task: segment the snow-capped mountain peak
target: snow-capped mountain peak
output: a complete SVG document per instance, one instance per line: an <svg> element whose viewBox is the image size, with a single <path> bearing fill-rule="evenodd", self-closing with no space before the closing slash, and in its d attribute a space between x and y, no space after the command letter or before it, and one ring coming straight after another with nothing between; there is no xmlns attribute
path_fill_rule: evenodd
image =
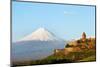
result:
<svg viewBox="0 0 100 67"><path fill-rule="evenodd" d="M44 28L40 28L30 34L26 36L19 41L21 41L34 40L45 41L49 41L54 40L52 41L57 40L56 36L55 36L46 29Z"/></svg>

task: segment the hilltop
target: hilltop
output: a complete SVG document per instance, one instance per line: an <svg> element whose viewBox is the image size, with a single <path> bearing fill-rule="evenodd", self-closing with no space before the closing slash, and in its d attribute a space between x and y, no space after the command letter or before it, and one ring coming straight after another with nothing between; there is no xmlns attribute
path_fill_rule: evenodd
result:
<svg viewBox="0 0 100 67"><path fill-rule="evenodd" d="M95 38L86 38L86 36L85 32L83 32L82 37L80 39L73 41L70 42L66 44L65 48L63 49L55 49L54 52L53 56L59 57L58 56L66 57L68 59L74 60L75 62L82 61L95 61L96 59L95 60L96 56L95 58L96 52L96 42Z"/></svg>

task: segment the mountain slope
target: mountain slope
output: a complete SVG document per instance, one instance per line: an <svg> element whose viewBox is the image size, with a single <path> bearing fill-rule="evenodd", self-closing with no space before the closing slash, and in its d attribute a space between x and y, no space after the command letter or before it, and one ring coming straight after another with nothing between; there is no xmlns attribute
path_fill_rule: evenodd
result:
<svg viewBox="0 0 100 67"><path fill-rule="evenodd" d="M18 41L24 41L33 40L38 41L36 40L41 41L54 41L59 39L50 32L44 28L40 28L30 34L26 36L20 40Z"/></svg>

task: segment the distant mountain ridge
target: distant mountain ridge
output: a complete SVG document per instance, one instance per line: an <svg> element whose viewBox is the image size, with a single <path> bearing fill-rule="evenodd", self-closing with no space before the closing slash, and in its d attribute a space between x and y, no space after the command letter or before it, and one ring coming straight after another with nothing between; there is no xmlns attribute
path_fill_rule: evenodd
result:
<svg viewBox="0 0 100 67"><path fill-rule="evenodd" d="M40 28L30 34L19 40L20 41L30 41L28 40L32 41L30 40L39 41L55 41L60 39L58 38L52 33L47 30L48 29L42 28Z"/></svg>

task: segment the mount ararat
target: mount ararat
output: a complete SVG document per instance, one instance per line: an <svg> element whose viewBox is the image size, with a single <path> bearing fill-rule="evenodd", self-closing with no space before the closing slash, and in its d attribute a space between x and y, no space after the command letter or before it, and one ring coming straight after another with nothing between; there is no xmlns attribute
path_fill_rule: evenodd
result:
<svg viewBox="0 0 100 67"><path fill-rule="evenodd" d="M37 60L42 59L52 54L53 54L54 49L60 49L65 48L63 47L67 44L66 43L64 40L57 37L51 32L50 33L47 29L43 28L41 28L37 29L36 31L34 31L30 34L17 41L12 43L12 58L14 62L23 61L33 60Z"/></svg>

